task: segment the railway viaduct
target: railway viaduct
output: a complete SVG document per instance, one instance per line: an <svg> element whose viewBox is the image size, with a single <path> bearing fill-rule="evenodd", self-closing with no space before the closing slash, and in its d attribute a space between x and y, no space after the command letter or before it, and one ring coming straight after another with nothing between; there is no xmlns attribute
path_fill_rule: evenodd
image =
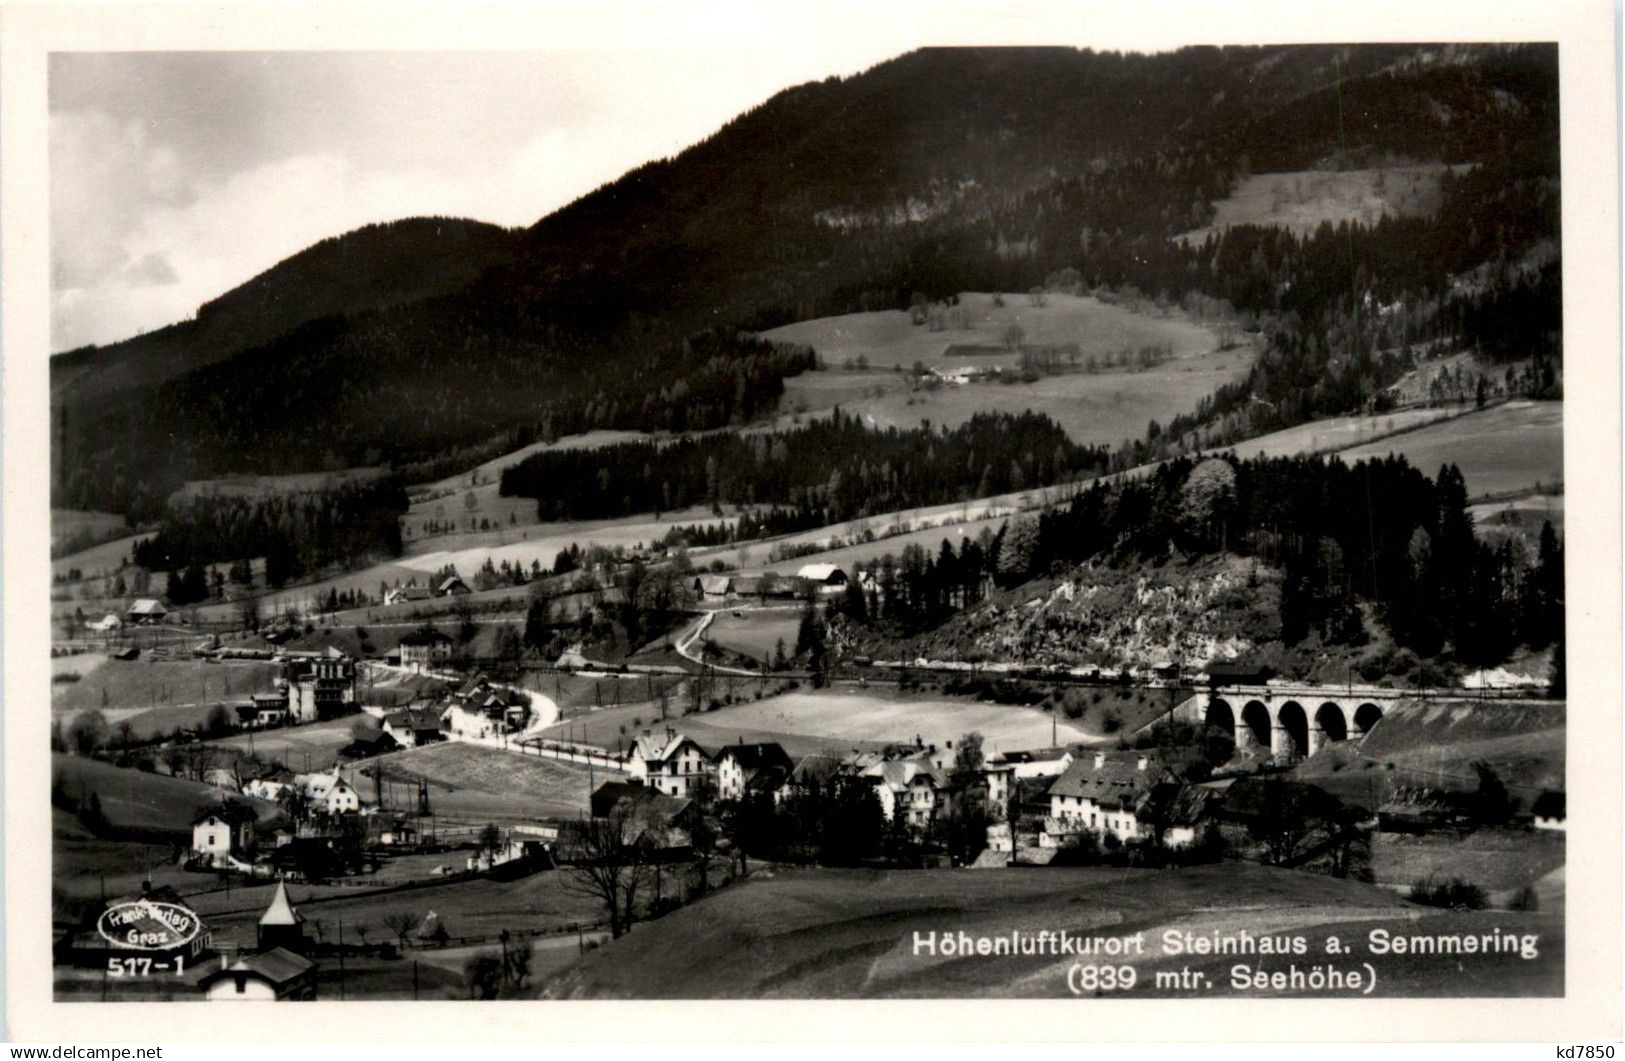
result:
<svg viewBox="0 0 1625 1061"><path fill-rule="evenodd" d="M1177 716L1184 721L1215 726L1233 734L1239 751L1268 748L1272 758L1282 762L1312 755L1326 743L1363 737L1399 699L1416 696L1416 692L1360 685L1318 686L1272 682L1266 685L1218 685L1202 690L1178 709Z"/></svg>

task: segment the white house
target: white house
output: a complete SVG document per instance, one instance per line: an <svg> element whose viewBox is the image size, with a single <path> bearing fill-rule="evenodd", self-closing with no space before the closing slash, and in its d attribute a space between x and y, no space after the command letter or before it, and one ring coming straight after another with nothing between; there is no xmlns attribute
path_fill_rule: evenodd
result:
<svg viewBox="0 0 1625 1061"><path fill-rule="evenodd" d="M313 1000L316 996L315 966L311 961L284 948L278 948L241 958L231 964L223 955L220 967L201 978L199 985L207 1001L256 1001Z"/></svg>
<svg viewBox="0 0 1625 1061"><path fill-rule="evenodd" d="M418 670L425 670L445 664L452 658L454 641L447 635L436 630L422 630L407 634L399 641L399 658L401 666Z"/></svg>
<svg viewBox="0 0 1625 1061"><path fill-rule="evenodd" d="M339 775L339 770L336 765L331 773L317 773L297 775L294 783L313 809L319 809L331 814L353 813L361 810L361 801L357 790Z"/></svg>
<svg viewBox="0 0 1625 1061"><path fill-rule="evenodd" d="M1102 837L1109 833L1124 841L1140 839L1142 832L1135 808L1156 781L1159 771L1151 768L1150 758L1142 753L1112 754L1101 751L1074 761L1051 785L1048 791L1051 819L1063 823L1077 831L1088 830Z"/></svg>
<svg viewBox="0 0 1625 1061"><path fill-rule="evenodd" d="M244 780L242 784L242 792L246 795L272 802L276 802L295 790L294 773L285 767L277 766L256 777Z"/></svg>
<svg viewBox="0 0 1625 1061"><path fill-rule="evenodd" d="M641 770L634 776L640 776L648 786L663 794L679 798L690 798L696 794L703 783L715 777L715 766L712 756L692 738L667 730L668 738L664 745L652 755L644 754ZM634 759L638 758L639 748L648 748L648 743L641 741L634 747Z"/></svg>
<svg viewBox="0 0 1625 1061"><path fill-rule="evenodd" d="M218 805L204 809L193 820L192 852L210 864L225 864L232 858L242 858L251 854L255 845L254 826L257 817L252 809L241 802L229 800Z"/></svg>
<svg viewBox="0 0 1625 1061"><path fill-rule="evenodd" d="M410 748L441 740L441 716L431 709L417 709L393 712L383 715L382 732L388 735L403 748Z"/></svg>
<svg viewBox="0 0 1625 1061"><path fill-rule="evenodd" d="M101 618L86 621L86 628L92 631L105 633L119 630L124 626L123 621L116 614L108 613Z"/></svg>
<svg viewBox="0 0 1625 1061"><path fill-rule="evenodd" d="M840 593L844 590L848 580L846 573L837 564L819 563L805 565L798 570L796 577L804 585L812 586L819 595L831 595Z"/></svg>
<svg viewBox="0 0 1625 1061"><path fill-rule="evenodd" d="M161 623L167 615L167 611L158 599L142 598L135 601L128 610L128 618L133 623L145 625L155 625Z"/></svg>
<svg viewBox="0 0 1625 1061"><path fill-rule="evenodd" d="M427 586L421 587L413 585L386 589L383 596L383 604L387 606L402 603L429 600L434 596L433 590Z"/></svg>

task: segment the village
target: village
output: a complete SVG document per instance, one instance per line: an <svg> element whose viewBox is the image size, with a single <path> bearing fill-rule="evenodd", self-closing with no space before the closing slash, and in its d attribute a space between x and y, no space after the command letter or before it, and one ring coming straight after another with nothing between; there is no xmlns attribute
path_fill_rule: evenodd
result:
<svg viewBox="0 0 1625 1061"><path fill-rule="evenodd" d="M837 740L720 738L712 712L652 721L609 743L588 735L595 708L569 723L552 697L453 666L453 639L426 624L380 659L358 660L334 648L309 652L268 643L265 650L198 642L197 656L222 665L261 656L281 668L273 687L233 705L230 738L184 733L166 742L148 769L202 782L184 851L176 844L175 863L209 895L274 891L251 937L235 916L215 931L210 914L189 904L184 875L144 873L135 894L103 894L64 929L56 957L66 990L151 991L118 972L126 957L103 929L110 912L134 909L144 926L163 909L199 927L172 949L142 956L191 971L183 980L206 998L311 998L336 975L333 964L399 963L408 951L453 946L440 916L393 914L395 944L322 941L303 931L290 885L314 898L456 888L463 882L554 878L583 897L570 920L519 929L532 939L574 930L578 947L606 942L728 883L777 866L864 865L971 872L1018 867L1107 865L1176 868L1239 859L1304 871L1369 877L1370 849L1385 836L1455 836L1489 824L1561 837L1565 815L1561 790L1486 807L1484 786L1459 798L1400 795L1377 803L1302 778L1305 766L1357 748L1388 712L1407 709L1396 691L1376 688L1313 689L1274 680L1267 671L1218 663L1195 675L1163 663L1133 675L1080 668L1065 678L1115 689L1165 690L1167 707L1118 737L990 747L976 730L927 738L905 730L840 751ZM455 745L473 755L576 770L577 803L553 814L514 814L484 822L442 807L462 794L413 770L414 755ZM693 581L700 631L718 615L749 616L761 581L704 574ZM793 583L809 608L835 600L851 581L873 584L871 573L807 564ZM347 740L321 768L300 768L297 734L348 725ZM894 665L859 658L832 670L830 691L871 689ZM92 826L105 817L89 784L63 801ZM138 600L123 621L162 630L162 604ZM1297 704L1326 699L1312 719ZM711 665L696 657L690 671L702 677ZM933 668L915 660L915 680Z"/></svg>

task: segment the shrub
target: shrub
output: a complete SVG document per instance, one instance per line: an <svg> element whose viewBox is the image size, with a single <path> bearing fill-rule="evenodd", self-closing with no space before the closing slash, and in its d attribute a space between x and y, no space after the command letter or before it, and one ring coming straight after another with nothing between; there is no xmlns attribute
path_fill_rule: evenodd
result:
<svg viewBox="0 0 1625 1061"><path fill-rule="evenodd" d="M1487 896L1483 889L1458 877L1453 877L1442 881L1431 878L1420 879L1411 885L1410 896L1412 901L1425 905L1454 910L1481 910L1487 906Z"/></svg>

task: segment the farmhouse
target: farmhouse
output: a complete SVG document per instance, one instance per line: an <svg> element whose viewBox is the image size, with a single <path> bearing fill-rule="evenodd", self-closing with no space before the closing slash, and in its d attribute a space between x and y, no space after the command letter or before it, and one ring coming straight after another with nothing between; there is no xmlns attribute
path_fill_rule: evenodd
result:
<svg viewBox="0 0 1625 1061"><path fill-rule="evenodd" d="M738 800L744 797L747 791L776 791L787 779L794 765L784 750L778 743L767 742L747 744L741 743L725 747L716 758L717 786L718 798L724 800Z"/></svg>
<svg viewBox="0 0 1625 1061"><path fill-rule="evenodd" d="M1212 811L1224 796L1216 790L1177 781L1162 781L1153 785L1135 808L1135 815L1141 831L1154 839L1160 834L1160 843L1167 848L1180 848L1192 846L1197 842L1205 825L1212 821Z"/></svg>
<svg viewBox="0 0 1625 1061"><path fill-rule="evenodd" d="M387 606L402 603L429 600L433 598L434 594L428 586L420 587L414 584L409 586L391 588L386 590L383 596L383 604Z"/></svg>
<svg viewBox="0 0 1625 1061"><path fill-rule="evenodd" d="M697 576L693 582L694 592L704 601L715 603L725 601L734 589L734 580L726 575L710 574Z"/></svg>
<svg viewBox="0 0 1625 1061"><path fill-rule="evenodd" d="M440 631L430 628L412 632L402 637L399 643L400 666L417 670L424 670L443 665L450 661L453 653L453 639Z"/></svg>
<svg viewBox="0 0 1625 1061"><path fill-rule="evenodd" d="M459 596L472 594L472 589L458 576L454 574L445 578L438 586L436 592L438 596Z"/></svg>
<svg viewBox="0 0 1625 1061"><path fill-rule="evenodd" d="M843 591L848 581L848 575L838 565L827 563L805 565L798 570L796 578L802 585L812 587L819 595L833 595Z"/></svg>
<svg viewBox="0 0 1625 1061"><path fill-rule="evenodd" d="M159 600L148 598L143 598L135 600L127 612L127 618L131 623L139 625L156 625L162 623L168 613Z"/></svg>
<svg viewBox="0 0 1625 1061"><path fill-rule="evenodd" d="M233 858L243 859L251 856L255 845L254 831L256 816L252 808L236 800L227 800L218 805L203 809L193 820L192 852L209 865L226 864Z"/></svg>
<svg viewBox="0 0 1625 1061"><path fill-rule="evenodd" d="M228 966L223 957L220 968L204 976L198 983L207 1001L255 1001L314 1000L316 996L315 964L300 955L280 947L269 951L241 958Z"/></svg>
<svg viewBox="0 0 1625 1061"><path fill-rule="evenodd" d="M413 709L386 714L383 719L382 732L392 738L400 748L410 748L442 740L441 716L431 709Z"/></svg>
<svg viewBox="0 0 1625 1061"><path fill-rule="evenodd" d="M810 754L803 757L795 764L785 782L775 794L775 802L782 803L787 800L815 796L827 791L842 770L842 760L838 757L819 754Z"/></svg>
<svg viewBox="0 0 1625 1061"><path fill-rule="evenodd" d="M112 632L122 628L124 622L116 614L108 613L99 619L89 620L85 623L87 629L97 632Z"/></svg>

